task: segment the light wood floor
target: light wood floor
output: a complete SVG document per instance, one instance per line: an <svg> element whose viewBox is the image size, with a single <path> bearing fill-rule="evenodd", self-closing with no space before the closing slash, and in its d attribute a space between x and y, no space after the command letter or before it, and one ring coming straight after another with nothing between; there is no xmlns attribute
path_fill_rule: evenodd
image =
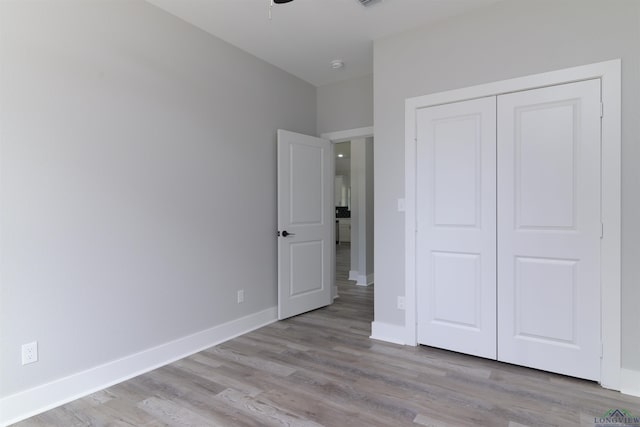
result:
<svg viewBox="0 0 640 427"><path fill-rule="evenodd" d="M594 383L425 347L405 347L368 339L373 318L373 288L358 287L347 281L349 245L338 245L338 282L340 298L331 306L274 324L17 424L21 426L216 426L393 426L416 425L439 426L594 426L594 418L613 408L624 408L636 416L640 415L640 399L603 389Z"/></svg>

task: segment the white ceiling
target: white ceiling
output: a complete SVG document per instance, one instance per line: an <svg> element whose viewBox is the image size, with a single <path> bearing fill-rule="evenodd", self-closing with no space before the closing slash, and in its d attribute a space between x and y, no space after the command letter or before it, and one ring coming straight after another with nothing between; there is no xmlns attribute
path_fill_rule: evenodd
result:
<svg viewBox="0 0 640 427"><path fill-rule="evenodd" d="M343 142L334 144L334 154L337 156L342 155L341 159L342 158L346 159L350 159L350 151L351 153L350 141L346 141L348 142Z"/></svg>
<svg viewBox="0 0 640 427"><path fill-rule="evenodd" d="M493 3L500 0L378 0L368 7L363 7L358 0L296 0L287 4L273 6L271 21L268 16L270 0L146 0L151 3L188 22L310 83L317 86L373 73L373 40L425 25L429 25L461 13ZM346 66L340 70L331 70L329 61L342 58Z"/></svg>

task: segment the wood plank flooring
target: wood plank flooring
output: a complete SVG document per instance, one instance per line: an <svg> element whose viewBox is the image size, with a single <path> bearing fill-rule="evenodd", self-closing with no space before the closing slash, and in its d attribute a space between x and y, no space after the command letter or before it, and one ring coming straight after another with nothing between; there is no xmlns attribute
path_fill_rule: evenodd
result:
<svg viewBox="0 0 640 427"><path fill-rule="evenodd" d="M16 424L21 427L34 426L380 426L594 426L594 418L613 408L625 409L640 417L640 399L603 389L594 383L426 347L405 347L369 339L373 310L373 287L357 287L347 280L349 265L349 245L337 245L338 263L337 278L340 298L331 306L273 324L197 354Z"/></svg>

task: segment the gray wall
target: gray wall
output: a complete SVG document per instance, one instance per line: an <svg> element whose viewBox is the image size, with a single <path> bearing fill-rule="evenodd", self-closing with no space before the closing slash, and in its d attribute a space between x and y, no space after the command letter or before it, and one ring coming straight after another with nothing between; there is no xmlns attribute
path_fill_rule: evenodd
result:
<svg viewBox="0 0 640 427"><path fill-rule="evenodd" d="M373 75L361 77L323 86L317 87L317 124L318 134L337 131L373 126Z"/></svg>
<svg viewBox="0 0 640 427"><path fill-rule="evenodd" d="M373 274L374 269L373 262L373 138L353 138L351 142L351 270L348 276L357 275L357 285L368 285L367 275Z"/></svg>
<svg viewBox="0 0 640 427"><path fill-rule="evenodd" d="M366 193L364 191L366 183L365 168L365 158L366 138L356 138L351 140L351 175L350 179L351 189L351 221L350 266L349 276L351 280L357 280L357 276L367 273L361 269L363 266L366 270L366 262L362 260L361 255L366 247L366 236L361 234L361 222L366 225L366 206L362 206L362 201L365 200Z"/></svg>
<svg viewBox="0 0 640 427"><path fill-rule="evenodd" d="M640 197L637 187L640 180L640 120L640 2L636 0L509 0L444 22L430 29L422 29L374 42L375 139L375 227L376 241L385 243L376 247L375 321L398 325L404 325L404 312L395 308L396 297L404 294L404 215L397 211L397 199L404 196L404 99L411 97L622 57L623 90L622 143L623 226L622 235L622 366L640 371L640 309L640 262Z"/></svg>
<svg viewBox="0 0 640 427"><path fill-rule="evenodd" d="M367 276L374 273L373 254L374 237L373 232L373 138L357 138L351 140L351 253L351 261L350 276L355 273L358 277L357 285L368 285Z"/></svg>
<svg viewBox="0 0 640 427"><path fill-rule="evenodd" d="M368 276L374 274L374 245L375 241L374 236L374 154L374 138L367 138L366 141L365 178L366 184L366 243L366 271L362 272Z"/></svg>
<svg viewBox="0 0 640 427"><path fill-rule="evenodd" d="M0 273L1 277L0 308L0 398L276 305L276 128L311 134L316 134L316 88L179 20L140 0L32 1L0 0L0 177ZM20 367L20 345L34 340L39 342L40 362ZM235 297L237 289L245 288L245 304L236 305Z"/></svg>

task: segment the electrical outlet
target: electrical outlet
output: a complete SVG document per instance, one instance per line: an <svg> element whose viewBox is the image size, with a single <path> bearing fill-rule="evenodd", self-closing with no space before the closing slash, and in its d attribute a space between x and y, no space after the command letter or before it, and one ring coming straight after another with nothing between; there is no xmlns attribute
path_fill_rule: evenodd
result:
<svg viewBox="0 0 640 427"><path fill-rule="evenodd" d="M38 348L37 341L22 345L22 365L30 364L38 361Z"/></svg>
<svg viewBox="0 0 640 427"><path fill-rule="evenodd" d="M239 304L244 302L244 290L238 290L237 295L237 303Z"/></svg>
<svg viewBox="0 0 640 427"><path fill-rule="evenodd" d="M403 296L398 296L397 299L397 308L401 310L404 310L405 308L405 297Z"/></svg>

